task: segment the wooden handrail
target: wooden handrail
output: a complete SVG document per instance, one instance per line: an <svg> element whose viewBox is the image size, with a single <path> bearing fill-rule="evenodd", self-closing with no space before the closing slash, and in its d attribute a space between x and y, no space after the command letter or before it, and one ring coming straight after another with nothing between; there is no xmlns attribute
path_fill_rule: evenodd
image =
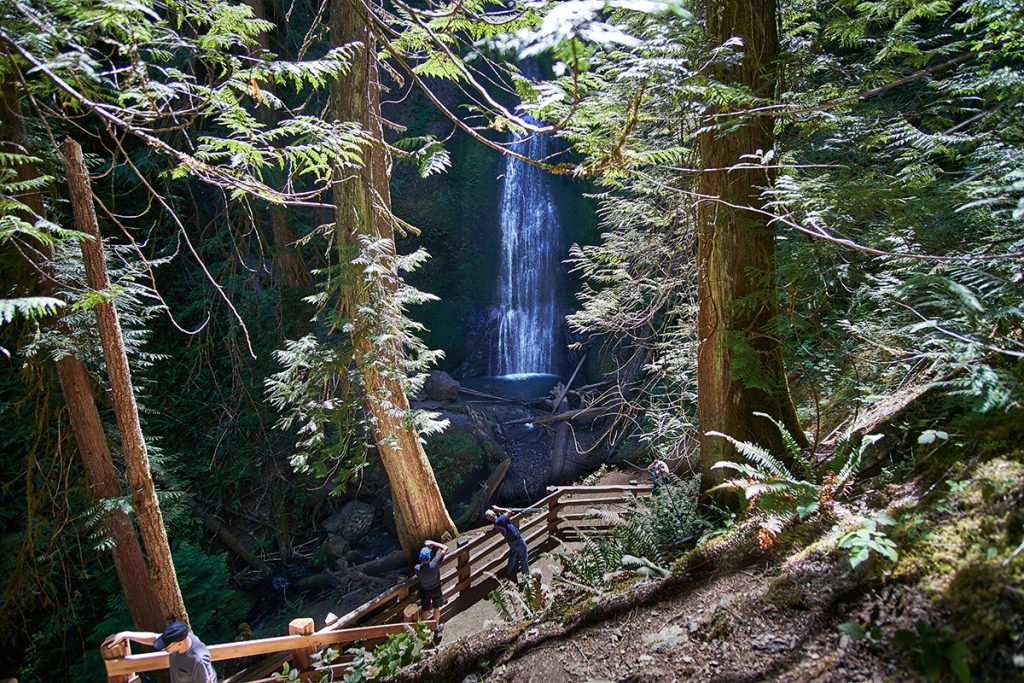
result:
<svg viewBox="0 0 1024 683"><path fill-rule="evenodd" d="M402 633L408 627L408 623L393 623L381 625L360 627L327 633L315 633L308 635L292 635L212 645L208 646L212 661L220 661L251 656L293 651L308 648L317 649L325 646L383 637L392 634ZM129 655L116 659L105 661L107 676L114 676L166 669L169 664L169 655L165 652L154 652L136 655Z"/></svg>
<svg viewBox="0 0 1024 683"><path fill-rule="evenodd" d="M291 659L300 670L308 670L312 653L325 646L377 639L404 631L408 624L399 623L406 608L417 600L417 578L410 577L319 630L311 632L311 620L294 620L290 626L291 635L232 643L209 645L213 662L259 655L274 655L225 680L224 683L261 680ZM546 537L551 538L562 533L557 522L582 520L589 515L578 512L560 514L562 509L587 505L615 505L627 502L626 494L651 494L650 485L610 485L594 487L572 486L550 487L548 494L533 504L533 508L549 508L535 513L513 513L510 519L517 520L526 515L534 515L519 524L519 529L528 545ZM497 529L485 528L471 532L474 536L445 557L442 563L442 585L446 585L445 596L448 604L490 578L492 572L508 560L503 554L494 555L506 542ZM120 650L103 652L109 682L116 683L127 681L136 673L168 668L168 654L161 652L133 655L126 646ZM389 623L369 625L378 620Z"/></svg>

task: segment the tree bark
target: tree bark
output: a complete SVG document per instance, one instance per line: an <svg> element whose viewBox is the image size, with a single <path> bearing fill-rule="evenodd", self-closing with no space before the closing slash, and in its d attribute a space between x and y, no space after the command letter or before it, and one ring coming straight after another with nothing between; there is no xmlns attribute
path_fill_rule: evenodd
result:
<svg viewBox="0 0 1024 683"><path fill-rule="evenodd" d="M110 381L115 415L120 435L132 500L146 554L148 574L165 621L188 621L170 550L169 545L150 470L148 456L142 433L117 311L110 301L102 301L94 307ZM110 294L110 283L106 270L102 242L98 227L88 175L79 145L68 137L60 148L68 180L70 197L77 229L94 239L81 243L87 283L92 290L105 296Z"/></svg>
<svg viewBox="0 0 1024 683"><path fill-rule="evenodd" d="M782 441L774 424L752 413L761 411L781 420L800 443L806 441L797 419L784 373L781 342L770 327L779 314L774 284L774 232L766 216L746 208L762 209L761 189L771 183L771 173L746 156L775 148L772 117L750 117L741 120L729 119L724 130L710 129L701 135L700 146L703 169L699 185L701 200L698 213L698 408L701 437L702 486L706 489L722 479L721 471L709 469L716 461L735 458L731 445L722 438L706 436L712 430L757 443L782 454ZM720 45L735 35L743 39L742 59L733 64L716 66L715 75L719 81L747 89L758 97L770 98L774 95L779 44L775 0L715 0L708 8L707 21L709 39ZM741 163L752 167L732 169Z"/></svg>
<svg viewBox="0 0 1024 683"><path fill-rule="evenodd" d="M121 497L122 493L92 392L85 364L73 355L69 355L56 362L58 375L78 448L94 500L100 502ZM133 624L139 629L160 632L167 624L148 578L147 568L130 516L122 510L110 509L103 514L106 531L115 543L112 552L115 570L121 585Z"/></svg>
<svg viewBox="0 0 1024 683"><path fill-rule="evenodd" d="M273 269L274 281L286 287L308 287L310 283L309 274L299 246L295 243L296 237L294 232L287 222L287 215L285 209L279 206L270 206L272 234L274 245L274 264Z"/></svg>
<svg viewBox="0 0 1024 683"><path fill-rule="evenodd" d="M301 247L296 244L296 235L287 221L287 211L285 207L274 205L268 206L273 244L273 280L276 284L287 287L308 287L310 283L310 276L302 254ZM246 0L256 19L267 20L267 13L264 0ZM268 126L273 126L273 112L269 107L261 106L256 111L257 120ZM270 35L262 32L257 38L260 49L270 51ZM270 175L272 182L278 181L282 175L270 169ZM264 83L261 88L273 93L275 89L268 83ZM260 214L254 212L253 221L264 220Z"/></svg>
<svg viewBox="0 0 1024 683"><path fill-rule="evenodd" d="M122 494L118 473L113 463L85 364L75 354L68 354L55 363L58 377L90 491L92 499L102 505L104 500L120 498ZM134 627L139 630L160 631L166 626L151 586L148 581L144 557L130 516L122 510L108 509L102 514L105 532L114 542L111 553L115 569ZM0 137L22 146L24 137L19 106L14 91L7 89L0 98L0 127L4 128ZM40 193L33 191L20 196L21 201L38 216L44 216L45 209ZM32 162L15 166L20 181L38 179L38 171ZM40 278L39 288L44 295L55 295L53 284ZM50 245L39 245L40 250L48 260L53 257ZM67 334L67 324L58 316L56 324Z"/></svg>
<svg viewBox="0 0 1024 683"><path fill-rule="evenodd" d="M335 184L336 234L344 281L341 305L342 315L353 323L351 334L355 362L361 377L372 434L390 482L399 541L410 561L424 540L454 537L456 529L445 507L433 473L414 428L405 421L410 408L404 388L404 353L397 332L389 327L399 312L395 299L399 279L394 266L395 248L389 189L390 162L384 145L380 114L380 88L375 57L375 42L361 15L348 0L333 0L331 7L331 41L334 46L358 41L363 45L348 75L333 87L331 95L332 110L337 120L358 122L374 141L363 149L363 164L359 170L339 169L341 180ZM360 256L372 259L374 268L352 262ZM360 239L372 240L374 251L368 254Z"/></svg>

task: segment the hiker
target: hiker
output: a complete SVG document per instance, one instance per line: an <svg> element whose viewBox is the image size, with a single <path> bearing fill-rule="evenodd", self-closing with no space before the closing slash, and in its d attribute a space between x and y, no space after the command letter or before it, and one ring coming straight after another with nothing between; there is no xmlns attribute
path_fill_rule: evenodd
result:
<svg viewBox="0 0 1024 683"><path fill-rule="evenodd" d="M441 565L448 549L446 545L428 539L419 553L420 564L415 565L414 569L419 583L420 605L420 617L421 621L427 621L431 607L433 605L434 619L439 633L442 629L440 622L440 612L443 601L441 578ZM437 551L432 560L432 549Z"/></svg>
<svg viewBox="0 0 1024 683"><path fill-rule="evenodd" d="M217 676L212 666L211 656L207 647L192 633L184 622L176 621L167 626L161 634L150 632L128 631L120 632L109 637L103 643L103 648L108 649L127 640L150 646L155 650L163 650L169 654L169 676L171 683L217 683Z"/></svg>
<svg viewBox="0 0 1024 683"><path fill-rule="evenodd" d="M509 516L512 510L494 505L485 512L486 519L492 523L503 535L509 546L509 557L506 572L509 578L519 584L518 572L522 573L524 577L529 578L528 553L526 544L520 533L519 529L511 522Z"/></svg>
<svg viewBox="0 0 1024 683"><path fill-rule="evenodd" d="M647 473L652 479L653 488L652 489L652 495L658 495L660 486L668 484L671 480L670 470L664 460L658 459L651 462L647 469Z"/></svg>

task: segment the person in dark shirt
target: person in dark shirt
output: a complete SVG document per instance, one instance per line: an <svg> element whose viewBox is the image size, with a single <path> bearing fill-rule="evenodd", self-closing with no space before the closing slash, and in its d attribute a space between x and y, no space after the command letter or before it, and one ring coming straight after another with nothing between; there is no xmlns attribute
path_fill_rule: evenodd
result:
<svg viewBox="0 0 1024 683"><path fill-rule="evenodd" d="M212 665L211 657L208 649L188 628L184 622L176 621L167 626L161 634L146 632L124 631L111 636L104 641L103 646L108 649L126 640L150 646L156 650L163 650L169 654L169 676L171 683L217 683L217 677Z"/></svg>
<svg viewBox="0 0 1024 683"><path fill-rule="evenodd" d="M419 554L420 563L415 565L414 569L419 583L420 605L420 619L426 621L429 617L431 606L433 607L433 617L440 631L440 612L443 602L441 578L441 565L448 549L446 545L427 539ZM432 554L432 550L437 550L436 554Z"/></svg>
<svg viewBox="0 0 1024 683"><path fill-rule="evenodd" d="M652 478L652 494L657 495L663 487L671 484L671 474L667 464L664 460L657 459L648 465L647 473Z"/></svg>
<svg viewBox="0 0 1024 683"><path fill-rule="evenodd" d="M507 576L518 584L520 571L524 577L529 578L528 553L527 546L518 529L510 520L511 509L503 508L495 505L485 512L485 516L503 535L509 546L509 556L506 571Z"/></svg>

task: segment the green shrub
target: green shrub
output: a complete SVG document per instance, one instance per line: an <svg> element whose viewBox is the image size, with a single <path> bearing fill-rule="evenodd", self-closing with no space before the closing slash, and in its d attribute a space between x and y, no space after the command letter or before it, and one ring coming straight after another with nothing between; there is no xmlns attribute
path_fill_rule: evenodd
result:
<svg viewBox="0 0 1024 683"><path fill-rule="evenodd" d="M414 626L406 626L406 632L388 635L386 641L371 651L356 647L347 651L353 656L352 668L344 677L345 683L360 683L383 680L397 672L401 668L418 661L423 657L423 651L431 642L433 635L420 621Z"/></svg>
<svg viewBox="0 0 1024 683"><path fill-rule="evenodd" d="M448 499L466 482L469 475L480 470L485 462L484 452L477 441L469 435L459 432L450 432L442 434L431 434L426 437L425 449L439 487L444 498Z"/></svg>

